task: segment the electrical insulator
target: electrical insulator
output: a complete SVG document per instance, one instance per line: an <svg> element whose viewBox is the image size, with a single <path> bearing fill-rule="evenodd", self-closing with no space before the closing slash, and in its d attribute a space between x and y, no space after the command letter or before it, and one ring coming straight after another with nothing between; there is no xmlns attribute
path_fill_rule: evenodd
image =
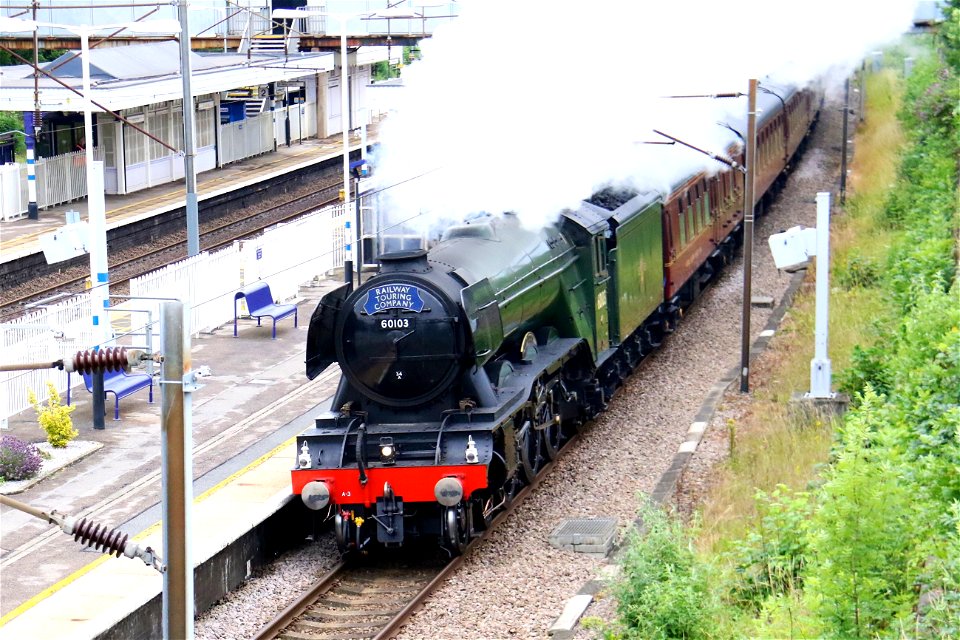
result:
<svg viewBox="0 0 960 640"><path fill-rule="evenodd" d="M42 129L43 123L43 112L37 109L34 114L34 133L38 132Z"/></svg>
<svg viewBox="0 0 960 640"><path fill-rule="evenodd" d="M147 565L162 573L166 571L165 566L150 546L144 547L128 539L129 535L85 519L78 520L55 511L45 512L5 495L0 495L0 503L8 506L50 523L55 524L66 534L73 535L75 540L104 553L140 559Z"/></svg>
<svg viewBox="0 0 960 640"><path fill-rule="evenodd" d="M140 361L140 351L127 351L126 347L112 348L108 347L97 351L89 351L77 352L70 362L65 362L65 370L72 372L77 372L85 374L92 374L98 372L129 371L130 366Z"/></svg>
<svg viewBox="0 0 960 640"><path fill-rule="evenodd" d="M151 547L142 547L136 543L128 540L129 536L116 529L110 529L106 526L98 524L85 518L77 521L73 518L68 517L60 524L61 530L69 535L73 535L75 540L106 554L141 559L145 564L163 572L164 568L160 560L155 554Z"/></svg>
<svg viewBox="0 0 960 640"><path fill-rule="evenodd" d="M108 554L114 554L118 557L123 553L123 549L128 539L128 535L121 532L117 529L108 530L107 526L94 523L84 518L75 524L73 533L75 541L79 541L89 547L93 546L95 550Z"/></svg>

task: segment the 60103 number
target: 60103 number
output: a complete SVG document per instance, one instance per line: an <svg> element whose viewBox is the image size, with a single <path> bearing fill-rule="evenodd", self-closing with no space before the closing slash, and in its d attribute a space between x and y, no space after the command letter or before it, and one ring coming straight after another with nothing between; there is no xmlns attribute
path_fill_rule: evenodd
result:
<svg viewBox="0 0 960 640"><path fill-rule="evenodd" d="M382 329L403 329L410 328L412 322L407 318L391 318L389 319L383 319L379 321L379 327Z"/></svg>

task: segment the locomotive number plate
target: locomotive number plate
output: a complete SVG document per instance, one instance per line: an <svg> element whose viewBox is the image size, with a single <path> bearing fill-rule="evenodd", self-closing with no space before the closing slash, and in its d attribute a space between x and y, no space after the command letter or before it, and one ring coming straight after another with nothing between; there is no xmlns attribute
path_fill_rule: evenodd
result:
<svg viewBox="0 0 960 640"><path fill-rule="evenodd" d="M412 329L415 325L415 319L407 318L385 318L377 321L377 325L381 330Z"/></svg>

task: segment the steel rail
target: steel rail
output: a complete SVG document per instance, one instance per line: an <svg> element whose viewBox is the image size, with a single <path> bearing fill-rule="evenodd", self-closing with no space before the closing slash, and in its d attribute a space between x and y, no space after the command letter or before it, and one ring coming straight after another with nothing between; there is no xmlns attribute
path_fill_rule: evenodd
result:
<svg viewBox="0 0 960 640"><path fill-rule="evenodd" d="M298 599L291 603L272 620L258 631L256 639L269 639L276 638L282 630L298 617L323 594L328 592L333 583L343 574L348 566L347 562L342 560Z"/></svg>
<svg viewBox="0 0 960 640"><path fill-rule="evenodd" d="M454 557L446 564L389 620L378 630L359 637L368 637L374 640L387 640L408 621L411 616L438 587L463 564L469 553L477 552L479 545L519 507L550 473L556 463L580 437L580 433L575 433L564 444L558 457L544 465L532 483L520 490L504 507L481 534L470 542L463 554ZM342 576L347 575L352 566L348 561L342 561L325 575L269 622L261 628L253 638L257 640L275 640L281 637L280 631L291 625L324 595L328 593L333 582Z"/></svg>

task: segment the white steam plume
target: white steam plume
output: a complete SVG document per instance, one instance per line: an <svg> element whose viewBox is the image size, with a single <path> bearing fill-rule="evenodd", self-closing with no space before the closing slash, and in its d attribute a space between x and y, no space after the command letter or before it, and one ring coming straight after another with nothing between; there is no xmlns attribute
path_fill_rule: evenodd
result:
<svg viewBox="0 0 960 640"><path fill-rule="evenodd" d="M746 92L750 77L772 85L804 85L829 73L842 80L874 48L909 29L916 0L858 1L852 0L673 2L464 0L457 20L437 28L434 37L422 42L423 60L403 69L404 85L396 112L382 124L377 170L381 185L405 184L386 190L384 200L391 220L408 219L423 211L421 226L433 219L459 219L472 212L516 212L526 226L540 226L609 182L630 182L638 187L663 190L677 174L676 164L720 170L721 165L691 150L642 145L657 138L655 128L714 152L722 152L732 139L730 132L714 124L728 112L744 113L743 100L710 100L716 112L691 116L692 101L658 99L662 96L695 93Z"/></svg>

